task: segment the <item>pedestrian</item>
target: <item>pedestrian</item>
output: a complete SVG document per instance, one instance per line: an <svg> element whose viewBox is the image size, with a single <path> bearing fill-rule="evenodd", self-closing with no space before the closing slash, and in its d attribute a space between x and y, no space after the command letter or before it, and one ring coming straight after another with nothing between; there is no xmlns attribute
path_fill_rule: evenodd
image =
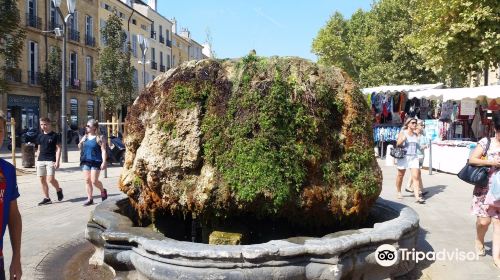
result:
<svg viewBox="0 0 500 280"><path fill-rule="evenodd" d="M423 190L423 186L421 172L425 156L425 150L428 146L429 141L428 140L425 134L425 124L423 120L417 119L417 127L415 131L418 137L419 147L417 150L417 155L419 162L419 170L420 186L422 186L420 196L425 196L428 192ZM413 184L414 186L415 182L413 182L413 178L411 177L408 182L408 184L404 191L408 192L413 193L414 189Z"/></svg>
<svg viewBox="0 0 500 280"><path fill-rule="evenodd" d="M80 164L84 175L88 199L84 204L85 207L93 204L93 185L100 190L102 202L107 199L107 192L99 178L100 171L105 169L107 164L106 161L107 157L106 146L106 138L100 134L99 126L97 120L91 119L87 122L86 129L86 134L79 143L78 146L81 152Z"/></svg>
<svg viewBox="0 0 500 280"><path fill-rule="evenodd" d="M38 157L36 165L37 175L40 179L42 190L44 197L42 201L38 204L39 206L53 203L52 202L49 195L48 184L51 184L56 190L57 197L58 201L62 201L63 197L63 191L55 177L55 171L60 167L61 149L61 140L60 135L52 131L51 122L49 118L43 117L45 118L40 118L40 126L42 131L43 132L37 135L36 143L39 147L37 151Z"/></svg>
<svg viewBox="0 0 500 280"><path fill-rule="evenodd" d="M475 186L473 192L472 204L471 209L472 214L476 216L476 231L475 248L478 255L485 256L484 238L490 224L493 223L494 229L492 243L492 254L495 266L500 267L500 208L485 202L486 195L492 183L491 176L500 170L500 112L496 111L493 117L493 121L495 129L495 137L491 138L482 138L472 153L469 158L469 164L477 166L490 166L489 181L486 186Z"/></svg>
<svg viewBox="0 0 500 280"><path fill-rule="evenodd" d="M8 226L10 241L12 248L12 257L10 267L9 269L10 279L21 279L22 275L21 258L21 249L22 220L17 203L17 199L20 195L18 189L16 179L16 170L14 166L3 159L0 159L0 218L2 229L0 239L0 279L5 279L5 274L3 254L3 235L4 237L6 227ZM5 116L2 110L0 111L0 148L3 143L6 124Z"/></svg>
<svg viewBox="0 0 500 280"><path fill-rule="evenodd" d="M422 187L420 184L419 171L419 162L417 154L417 150L419 147L418 137L416 133L417 119L413 117L409 117L406 121L400 133L399 133L396 145L403 148L406 152L404 157L397 160L397 164L398 172L396 180L397 196L398 199L402 199L401 188L406 169L410 169L412 179L416 183L414 193L416 203L422 204L426 202L420 195L420 191Z"/></svg>

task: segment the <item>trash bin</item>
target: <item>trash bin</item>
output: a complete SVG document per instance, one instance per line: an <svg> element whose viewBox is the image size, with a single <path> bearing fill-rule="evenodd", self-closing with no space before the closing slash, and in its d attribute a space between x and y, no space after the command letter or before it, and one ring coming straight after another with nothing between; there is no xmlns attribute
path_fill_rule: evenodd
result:
<svg viewBox="0 0 500 280"><path fill-rule="evenodd" d="M22 166L26 168L30 168L35 166L35 144L31 143L23 143L21 147L22 157Z"/></svg>

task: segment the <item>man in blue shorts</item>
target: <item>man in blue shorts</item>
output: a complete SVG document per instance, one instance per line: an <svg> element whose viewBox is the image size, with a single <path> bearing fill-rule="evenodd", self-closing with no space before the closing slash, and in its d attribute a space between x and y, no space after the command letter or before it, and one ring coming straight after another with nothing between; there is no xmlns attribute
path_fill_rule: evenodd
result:
<svg viewBox="0 0 500 280"><path fill-rule="evenodd" d="M10 239L12 248L12 258L9 271L10 273L10 279L21 279L22 273L20 257L22 222L20 213L17 204L17 199L19 196L16 179L16 170L14 166L0 157L0 222L2 229L0 240L0 280L5 280L5 275L3 253L3 237L7 226L8 226ZM6 122L4 113L0 109L0 147L3 144Z"/></svg>

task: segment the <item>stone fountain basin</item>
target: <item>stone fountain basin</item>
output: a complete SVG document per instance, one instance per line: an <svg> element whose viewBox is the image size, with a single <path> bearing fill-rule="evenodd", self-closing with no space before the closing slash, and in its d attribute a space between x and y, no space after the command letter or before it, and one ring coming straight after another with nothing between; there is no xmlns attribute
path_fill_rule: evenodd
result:
<svg viewBox="0 0 500 280"><path fill-rule="evenodd" d="M174 240L166 237L150 228L135 227L129 218L119 213L119 204L128 203L126 195L106 201L98 206L92 213L86 229L86 237L96 248L96 252L91 260L95 263L109 265L116 271L133 271L142 278L151 279L382 279L404 275L415 267L414 261L403 260L399 258L395 265L387 267L380 266L375 259L375 251L380 244L391 244L397 248L416 249L419 227L419 218L416 212L407 206L379 198L372 208L370 213L376 220L373 228L364 228L333 233L319 238L297 237L281 240L273 240L262 244L242 245L213 245Z"/></svg>

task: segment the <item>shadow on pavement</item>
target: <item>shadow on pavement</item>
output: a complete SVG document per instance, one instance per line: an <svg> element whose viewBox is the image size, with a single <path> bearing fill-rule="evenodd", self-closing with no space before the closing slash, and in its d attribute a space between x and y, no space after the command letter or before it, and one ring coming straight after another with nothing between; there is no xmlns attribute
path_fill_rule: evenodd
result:
<svg viewBox="0 0 500 280"><path fill-rule="evenodd" d="M82 197L74 198L62 201L61 203L64 202L68 202L75 203L82 202L87 200L87 197L85 196ZM100 195L95 195L93 196L94 202L94 204L98 202L100 202ZM108 198L111 197L121 195L119 194L108 194Z"/></svg>

